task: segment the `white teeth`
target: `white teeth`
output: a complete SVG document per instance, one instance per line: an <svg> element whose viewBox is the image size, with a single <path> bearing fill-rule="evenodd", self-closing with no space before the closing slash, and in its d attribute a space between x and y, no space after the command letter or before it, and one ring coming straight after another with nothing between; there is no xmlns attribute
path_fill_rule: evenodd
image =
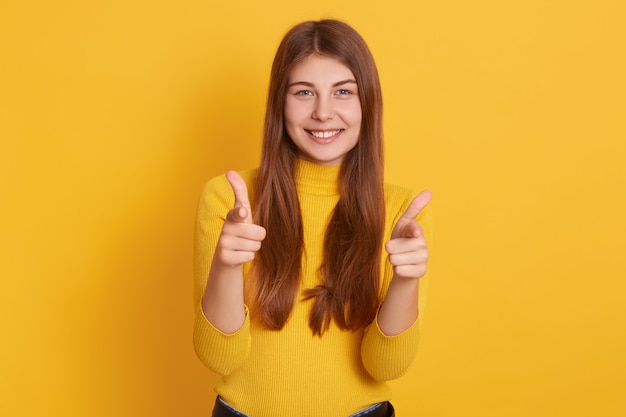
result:
<svg viewBox="0 0 626 417"><path fill-rule="evenodd" d="M342 130L336 130L334 131L311 131L311 134L316 137L319 138L327 139L332 137L339 133Z"/></svg>

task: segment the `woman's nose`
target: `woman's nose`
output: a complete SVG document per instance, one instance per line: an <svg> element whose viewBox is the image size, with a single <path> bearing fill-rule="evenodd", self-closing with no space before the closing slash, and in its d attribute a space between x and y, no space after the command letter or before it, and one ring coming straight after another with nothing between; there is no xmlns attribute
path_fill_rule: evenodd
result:
<svg viewBox="0 0 626 417"><path fill-rule="evenodd" d="M323 98L319 98L316 103L312 117L315 119L323 122L332 119L334 116L334 111L332 107L332 104L330 99Z"/></svg>

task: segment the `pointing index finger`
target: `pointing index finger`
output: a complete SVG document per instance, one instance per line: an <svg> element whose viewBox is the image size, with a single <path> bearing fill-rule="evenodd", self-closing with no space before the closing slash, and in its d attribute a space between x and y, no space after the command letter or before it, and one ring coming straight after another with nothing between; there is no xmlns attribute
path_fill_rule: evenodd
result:
<svg viewBox="0 0 626 417"><path fill-rule="evenodd" d="M250 205L246 183L236 171L229 171L226 173L226 177L232 188L234 193L235 199L235 207L243 206L249 209Z"/></svg>

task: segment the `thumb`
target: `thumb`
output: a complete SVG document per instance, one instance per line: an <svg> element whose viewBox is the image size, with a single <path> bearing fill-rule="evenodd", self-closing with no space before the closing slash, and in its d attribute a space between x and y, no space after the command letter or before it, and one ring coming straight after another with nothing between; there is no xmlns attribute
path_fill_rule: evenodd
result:
<svg viewBox="0 0 626 417"><path fill-rule="evenodd" d="M402 232L403 233L403 237L418 238L419 237L423 234L421 226L416 222L415 221L411 221L406 224L405 227Z"/></svg>
<svg viewBox="0 0 626 417"><path fill-rule="evenodd" d="M234 208L228 214L229 219L233 221L250 223L252 222L251 215L251 210L246 183L236 171L227 171L226 177L233 191L235 198Z"/></svg>

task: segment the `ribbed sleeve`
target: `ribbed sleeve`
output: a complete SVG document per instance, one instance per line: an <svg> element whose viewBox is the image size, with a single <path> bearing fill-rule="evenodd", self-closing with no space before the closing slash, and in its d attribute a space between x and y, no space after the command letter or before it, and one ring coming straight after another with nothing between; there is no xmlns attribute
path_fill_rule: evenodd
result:
<svg viewBox="0 0 626 417"><path fill-rule="evenodd" d="M201 361L211 370L223 376L231 374L234 371L243 363L247 356L250 348L250 322L247 307L246 310L246 318L241 328L236 332L232 334L226 334L220 331L209 322L204 315L201 306L197 306L194 333L194 346L197 354Z"/></svg>
<svg viewBox="0 0 626 417"><path fill-rule="evenodd" d="M384 335L380 329L377 320L373 320L375 321L366 329L361 349L361 353L364 365L369 374L376 380L387 381L395 379L401 376L406 372L413 361L418 348L419 326L417 321L408 329L398 335L390 336Z"/></svg>

